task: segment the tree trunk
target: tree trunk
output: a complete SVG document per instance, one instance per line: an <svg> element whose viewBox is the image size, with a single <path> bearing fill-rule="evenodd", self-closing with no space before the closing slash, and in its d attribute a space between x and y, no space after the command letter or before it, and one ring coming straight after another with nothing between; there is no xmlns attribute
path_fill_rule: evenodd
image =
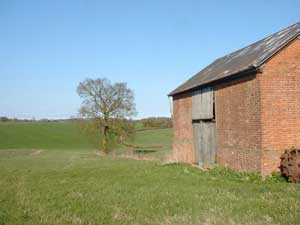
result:
<svg viewBox="0 0 300 225"><path fill-rule="evenodd" d="M108 154L108 131L109 127L106 125L105 124L104 129L103 136L104 134L103 141L103 149L105 154Z"/></svg>
<svg viewBox="0 0 300 225"><path fill-rule="evenodd" d="M104 135L103 140L103 149L105 154L108 154L109 151L108 146L109 148L108 144L109 140L108 141L109 137L109 133L108 132L109 128L108 123L109 119L107 114L105 112L104 119L104 126L103 130L104 128L103 135Z"/></svg>

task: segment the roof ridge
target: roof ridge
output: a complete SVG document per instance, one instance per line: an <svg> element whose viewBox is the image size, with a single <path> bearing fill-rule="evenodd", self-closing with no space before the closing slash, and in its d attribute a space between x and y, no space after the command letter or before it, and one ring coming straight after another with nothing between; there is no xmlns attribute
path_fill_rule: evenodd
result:
<svg viewBox="0 0 300 225"><path fill-rule="evenodd" d="M271 58L280 51L282 51L280 50L290 44L293 40L297 39L300 35L300 31L294 35L290 38L284 43L280 46L279 46L275 52L268 57L267 57L257 64L255 63L253 63L253 66L258 67L256 66L261 66L263 64L269 59ZM299 26L300 28L300 23L297 23Z"/></svg>
<svg viewBox="0 0 300 225"><path fill-rule="evenodd" d="M296 25L300 26L300 22L298 22L296 23L291 25L278 31L271 34L264 38L262 38L257 41L256 41L253 43L240 48L239 49L229 53L216 59L217 60L233 54L245 49L246 48L250 47L258 43L259 42L260 42L269 38L276 34L281 32L287 30Z"/></svg>

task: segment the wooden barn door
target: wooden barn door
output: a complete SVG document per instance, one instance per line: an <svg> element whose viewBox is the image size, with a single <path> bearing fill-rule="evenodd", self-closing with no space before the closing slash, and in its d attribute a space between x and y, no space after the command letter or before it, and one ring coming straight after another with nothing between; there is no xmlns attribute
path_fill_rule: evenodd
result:
<svg viewBox="0 0 300 225"><path fill-rule="evenodd" d="M206 167L211 165L215 163L216 151L216 129L214 109L214 93L212 87L206 87L208 88L203 88L194 92L192 99L192 112L194 139L194 143L195 155L197 163L201 166Z"/></svg>

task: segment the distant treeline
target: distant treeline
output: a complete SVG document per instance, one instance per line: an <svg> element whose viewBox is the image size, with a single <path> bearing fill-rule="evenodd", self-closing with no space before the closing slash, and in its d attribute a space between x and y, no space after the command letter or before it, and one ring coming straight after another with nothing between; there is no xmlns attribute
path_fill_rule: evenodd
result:
<svg viewBox="0 0 300 225"><path fill-rule="evenodd" d="M56 121L57 122L69 121L78 120L73 118L69 119L46 119L48 118L38 119L33 118L31 119L24 119L14 118L10 118L5 116L1 116L0 118L0 122L11 122L9 121L16 122L52 122Z"/></svg>
<svg viewBox="0 0 300 225"><path fill-rule="evenodd" d="M142 119L140 120L142 123L144 127L152 127L167 128L171 128L172 126L172 119L168 117L150 117L148 118Z"/></svg>
<svg viewBox="0 0 300 225"><path fill-rule="evenodd" d="M143 127L148 127L167 128L171 128L172 126L172 119L168 117L148 117L150 118L146 118L138 120L126 120L132 124L136 122L142 123ZM46 119L48 118L40 119L36 119L34 118L30 119L26 119L10 118L5 116L1 116L0 118L0 122L7 122L11 121L16 122L58 122L77 121L85 121L85 119L77 118L73 117L68 119Z"/></svg>

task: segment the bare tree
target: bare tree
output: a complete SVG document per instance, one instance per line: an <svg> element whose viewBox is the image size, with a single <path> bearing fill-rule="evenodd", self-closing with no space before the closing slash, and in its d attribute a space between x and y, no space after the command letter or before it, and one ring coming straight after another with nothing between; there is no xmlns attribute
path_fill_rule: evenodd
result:
<svg viewBox="0 0 300 225"><path fill-rule="evenodd" d="M97 132L98 128L102 131L100 136L101 138L101 147L103 151L107 154L109 150L108 147L109 147L108 143L110 139L110 135L113 133L116 134L120 129L119 121L124 121L132 116L136 114L134 99L134 94L132 90L128 88L126 83L116 83L112 84L109 80L105 79L86 79L78 85L77 92L83 100L82 105L79 112L82 117L87 119L95 125L93 130ZM125 127L127 126L120 126Z"/></svg>

